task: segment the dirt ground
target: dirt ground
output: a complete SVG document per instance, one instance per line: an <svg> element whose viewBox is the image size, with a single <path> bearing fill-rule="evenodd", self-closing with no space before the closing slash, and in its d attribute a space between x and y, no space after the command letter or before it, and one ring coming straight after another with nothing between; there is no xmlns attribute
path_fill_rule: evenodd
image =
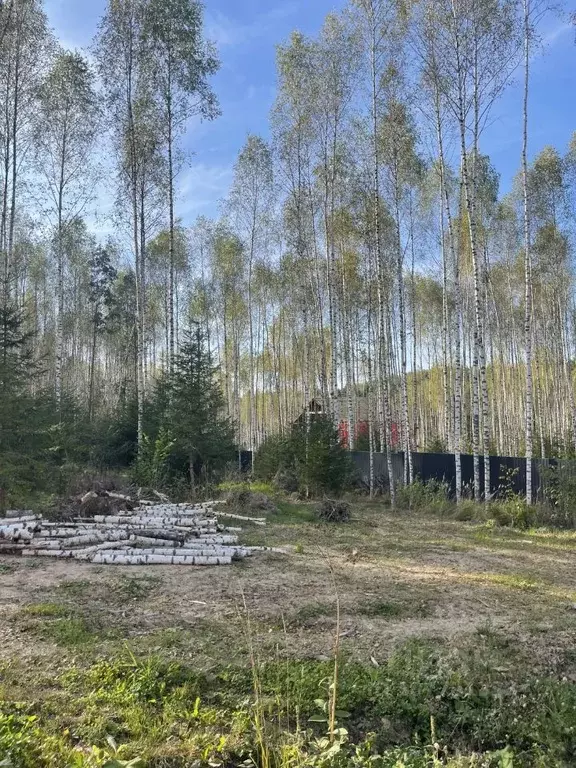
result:
<svg viewBox="0 0 576 768"><path fill-rule="evenodd" d="M352 522L335 526L311 522L310 508L301 506L271 517L265 529L245 525L241 541L286 548L288 554L259 554L229 567L127 566L99 566L75 562L4 557L0 560L0 659L40 665L43 660L58 663L66 653L78 655L83 646L99 654L109 654L121 644L138 653L157 652L180 658L192 658L205 667L243 658L248 635L256 640L258 652L266 656L281 652L301 657L322 658L331 655L337 627L337 600L340 605L340 641L343 652L376 664L409 637L424 637L457 644L476 633L497 632L532 650L535 666L556 667L571 647L576 627L576 534L510 531L475 524L391 512L377 504L357 503Z"/></svg>

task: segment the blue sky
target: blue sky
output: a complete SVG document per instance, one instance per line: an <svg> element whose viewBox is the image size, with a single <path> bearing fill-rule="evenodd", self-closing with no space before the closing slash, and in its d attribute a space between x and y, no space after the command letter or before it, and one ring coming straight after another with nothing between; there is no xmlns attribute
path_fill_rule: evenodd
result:
<svg viewBox="0 0 576 768"><path fill-rule="evenodd" d="M269 129L268 117L275 90L275 46L286 39L295 27L308 34L316 34L328 12L342 8L346 0L205 0L207 34L217 45L222 65L213 83L222 107L222 115L217 121L193 127L186 139L186 149L193 153L189 170L183 173L178 213L188 225L200 214L217 215L219 201L226 193L230 183L234 161L248 133L253 132L267 136ZM547 20L543 33L547 41L546 51L533 60L531 103L530 152L532 156L549 143L564 151L572 132L576 130L576 47L574 43L574 29L561 17ZM502 190L507 190L520 162L520 148L522 93L521 82L516 82L509 88L499 102L483 137L482 150L490 155L500 175ZM85 47L90 44L105 6L105 0L46 0L46 7L52 26L66 47Z"/></svg>

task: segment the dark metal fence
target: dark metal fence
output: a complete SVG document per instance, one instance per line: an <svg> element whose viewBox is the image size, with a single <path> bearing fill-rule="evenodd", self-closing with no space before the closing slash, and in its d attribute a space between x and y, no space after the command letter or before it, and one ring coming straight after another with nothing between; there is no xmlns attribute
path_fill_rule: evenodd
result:
<svg viewBox="0 0 576 768"><path fill-rule="evenodd" d="M521 457L490 456L490 485L491 495L496 498L511 492L522 495L526 493L526 459ZM447 484L451 495L455 494L456 482L455 459L453 454L437 453L412 453L412 460L414 477L426 483L432 480ZM532 464L532 483L535 494L541 497L545 496L552 477L552 470L556 468L561 469L564 475L576 476L576 462L567 460L549 459L533 459ZM369 486L370 470L370 454L365 452L350 452L357 470L359 481ZM385 487L389 485L389 480L386 456L382 454L374 454L374 471L376 486ZM461 454L462 486L472 494L474 481L473 455ZM401 484L404 480L404 453L393 453L393 469L395 481ZM480 487L484 489L484 459L480 456Z"/></svg>
<svg viewBox="0 0 576 768"><path fill-rule="evenodd" d="M526 493L526 460L520 457L490 456L490 475L491 495L496 498L510 492L522 495ZM447 484L451 495L455 495L455 460L453 454L439 453L412 453L412 458L414 477L426 483L432 480ZM561 469L564 476L576 477L576 461L552 459L534 459L532 463L532 482L535 495L544 497L551 481L553 468ZM358 482L368 488L370 481L370 456L369 452L351 451L350 454L356 469ZM375 485L380 488L389 487L389 478L386 454L376 453L373 456ZM462 482L464 491L468 490L472 496L474 478L473 465L473 455L461 454ZM404 452L394 452L392 456L393 473L396 483L404 483ZM241 451L240 465L243 472L249 472L251 468L251 451ZM480 456L480 487L484 489L484 459Z"/></svg>

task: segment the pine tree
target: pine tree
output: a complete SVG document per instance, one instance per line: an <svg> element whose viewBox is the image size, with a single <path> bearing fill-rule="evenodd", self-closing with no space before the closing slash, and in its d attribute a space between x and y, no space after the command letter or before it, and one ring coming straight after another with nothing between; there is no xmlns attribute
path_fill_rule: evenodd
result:
<svg viewBox="0 0 576 768"><path fill-rule="evenodd" d="M166 384L167 404L164 425L175 442L174 450L186 456L190 482L193 489L200 478L206 478L217 469L222 467L234 457L235 449L232 426L225 413L225 402L217 376L217 369L214 365L199 324L184 333L182 343L174 358L172 373L167 375Z"/></svg>
<svg viewBox="0 0 576 768"><path fill-rule="evenodd" d="M24 315L20 310L10 306L0 306L0 406L9 411L8 401L20 395L24 390L28 379L32 357L30 346L32 335L24 329Z"/></svg>
<svg viewBox="0 0 576 768"><path fill-rule="evenodd" d="M38 421L44 416L41 399L30 396L28 385L38 368L33 364L32 334L25 329L25 319L23 312L11 306L0 306L0 487L11 492L15 485L20 485L25 472L32 456L39 456L41 448L35 434L39 427Z"/></svg>

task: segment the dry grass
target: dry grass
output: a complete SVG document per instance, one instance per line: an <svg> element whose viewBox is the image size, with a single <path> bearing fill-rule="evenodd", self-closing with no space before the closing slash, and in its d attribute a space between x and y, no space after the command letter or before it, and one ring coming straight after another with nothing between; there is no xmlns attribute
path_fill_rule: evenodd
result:
<svg viewBox="0 0 576 768"><path fill-rule="evenodd" d="M26 561L5 558L0 591L0 656L15 661L37 660L44 667L61 655L64 648L86 644L88 655L106 652L127 642L136 653L159 652L169 657L191 658L206 668L222 662L244 661L247 653L238 610L245 598L259 655L276 654L279 646L298 657L322 658L331 656L336 624L336 606L332 570L340 598L340 643L345 654L363 661L381 660L409 637L438 638L455 644L487 627L505 634L513 642L531 649L536 664L554 665L569 647L576 624L576 540L574 535L543 532L513 532L430 517L391 513L377 504L357 503L351 523L341 526L314 523L312 506L285 505L265 529L246 528L242 539L251 543L287 547L289 555L259 555L229 568L107 567L53 560L31 568Z"/></svg>

